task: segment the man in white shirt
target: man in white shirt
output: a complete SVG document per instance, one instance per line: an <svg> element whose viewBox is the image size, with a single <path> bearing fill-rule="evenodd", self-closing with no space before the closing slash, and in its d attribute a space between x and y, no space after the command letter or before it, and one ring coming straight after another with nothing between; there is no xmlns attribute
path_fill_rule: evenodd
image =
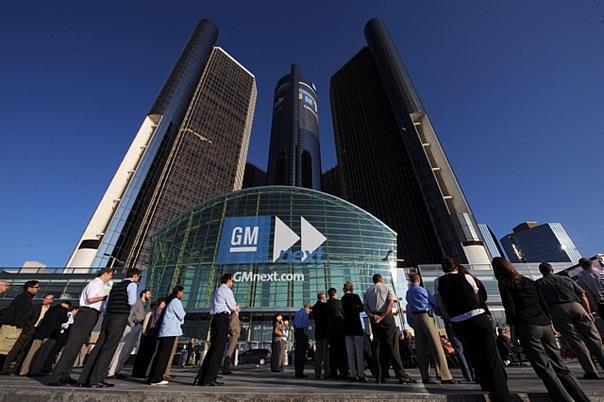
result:
<svg viewBox="0 0 604 402"><path fill-rule="evenodd" d="M89 336L98 320L102 303L107 297L105 288L105 284L111 280L114 272L114 268L104 268L99 271L96 278L87 284L81 294L79 302L79 311L70 330L69 336L60 358L47 385L52 386L61 386L67 384L75 384L78 382L70 378L71 371L82 345L86 343Z"/></svg>
<svg viewBox="0 0 604 402"><path fill-rule="evenodd" d="M196 385L205 386L212 386L223 385L223 383L217 381L217 376L225 350L228 334L230 314L237 309L237 305L232 290L233 283L232 274L226 273L221 276L221 285L215 290L210 307L211 323L210 332L210 347L203 361L196 381Z"/></svg>

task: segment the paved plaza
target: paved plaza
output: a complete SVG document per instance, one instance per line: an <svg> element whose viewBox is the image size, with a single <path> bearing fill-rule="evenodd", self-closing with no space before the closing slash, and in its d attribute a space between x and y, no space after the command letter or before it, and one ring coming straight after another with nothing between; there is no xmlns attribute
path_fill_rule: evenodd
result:
<svg viewBox="0 0 604 402"><path fill-rule="evenodd" d="M116 387L104 389L89 389L68 386L53 388L44 385L45 377L38 379L13 376L0 378L0 401L36 402L81 401L91 402L102 401L162 401L181 402L206 401L397 401L489 401L488 397L482 393L477 385L464 381L458 385L426 385L420 384L400 385L393 380L386 384L377 384L370 382L363 384L332 380L316 380L310 376L306 379L295 378L292 367L281 373L272 373L268 367L237 366L234 374L222 378L226 385L217 387L197 387L191 385L196 373L195 369L178 369L173 371L174 378L169 385L152 387L137 379L127 380L110 380ZM545 388L530 367L510 367L508 371L510 387L516 401L550 401ZM604 379L600 380L580 380L593 401L604 401ZM418 369L410 369L409 373L419 380ZM580 371L577 364L570 364L576 373ZM462 378L458 370L453 370L455 378ZM306 373L313 374L309 365ZM78 370L72 376L77 379Z"/></svg>

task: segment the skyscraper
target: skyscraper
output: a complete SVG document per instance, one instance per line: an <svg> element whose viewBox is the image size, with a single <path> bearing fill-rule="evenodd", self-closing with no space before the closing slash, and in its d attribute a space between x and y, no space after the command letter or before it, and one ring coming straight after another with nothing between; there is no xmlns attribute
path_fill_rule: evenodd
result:
<svg viewBox="0 0 604 402"><path fill-rule="evenodd" d="M398 256L411 265L440 262L443 255L450 255L462 262L477 263L488 263L489 259L470 208L430 122L428 115L399 56L396 48L383 22L372 18L364 28L367 45L331 77L330 96L338 162L345 198L378 217L398 233Z"/></svg>
<svg viewBox="0 0 604 402"><path fill-rule="evenodd" d="M484 243L490 255L491 259L495 257L505 257L505 254L497 238L494 233L491 229L487 224L477 224L480 231L484 241Z"/></svg>
<svg viewBox="0 0 604 402"><path fill-rule="evenodd" d="M501 238L501 242L510 261L515 263L524 262L570 262L577 263L582 256L572 240L564 228L560 223L547 223L539 225L536 221L522 223L516 226L511 233Z"/></svg>
<svg viewBox="0 0 604 402"><path fill-rule="evenodd" d="M68 262L68 267L91 267L114 266L145 267L148 257L150 236L180 214L211 197L241 188L257 92L254 75L221 48L214 46L218 35L217 27L210 20L202 20L192 35L129 148Z"/></svg>
<svg viewBox="0 0 604 402"><path fill-rule="evenodd" d="M318 111L317 97L315 85L299 71L299 67L293 63L289 74L283 77L278 81L274 94L272 126L267 175L267 185L287 185L321 190L321 162L319 136Z"/></svg>

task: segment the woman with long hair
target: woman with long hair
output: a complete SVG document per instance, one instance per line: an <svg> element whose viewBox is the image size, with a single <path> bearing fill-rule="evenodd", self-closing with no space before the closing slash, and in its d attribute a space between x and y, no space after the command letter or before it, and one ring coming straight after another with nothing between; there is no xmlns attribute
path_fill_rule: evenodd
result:
<svg viewBox="0 0 604 402"><path fill-rule="evenodd" d="M159 322L160 317L166 305L166 298L160 298L151 306L151 310L146 315L143 323L143 327L138 349L134 363L132 373L132 377L139 378L146 378L149 367L155 352L157 336L157 325Z"/></svg>
<svg viewBox="0 0 604 402"><path fill-rule="evenodd" d="M542 380L550 395L554 401L590 401L576 378L561 360L551 324L548 308L536 285L532 280L521 275L510 262L500 257L495 257L492 262L506 314L506 321L512 328L512 335L518 338L535 372Z"/></svg>
<svg viewBox="0 0 604 402"><path fill-rule="evenodd" d="M186 313L182 305L181 300L184 295L184 287L176 285L166 301L166 306L160 317L160 321L157 334L157 351L152 363L147 382L151 385L167 385L168 381L163 378L177 337L182 335L182 331L181 327L184 322L184 318Z"/></svg>

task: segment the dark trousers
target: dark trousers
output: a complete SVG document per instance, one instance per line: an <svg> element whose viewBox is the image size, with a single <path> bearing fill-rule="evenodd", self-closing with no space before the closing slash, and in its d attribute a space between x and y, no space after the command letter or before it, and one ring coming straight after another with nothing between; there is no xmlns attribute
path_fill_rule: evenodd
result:
<svg viewBox="0 0 604 402"><path fill-rule="evenodd" d="M343 332L334 330L330 330L328 334L329 350L329 355L331 378L337 378L338 376L343 377L347 376L347 364L346 360L345 337Z"/></svg>
<svg viewBox="0 0 604 402"><path fill-rule="evenodd" d="M121 339L125 328L128 323L128 314L109 314L104 317L99 338L89 356L77 383L88 385L92 385L104 382L106 378L111 361Z"/></svg>
<svg viewBox="0 0 604 402"><path fill-rule="evenodd" d="M45 338L42 345L33 357L30 368L29 373L30 376L35 376L40 375L45 363L48 356L54 348L56 340L51 338Z"/></svg>
<svg viewBox="0 0 604 402"><path fill-rule="evenodd" d="M376 366L377 378L383 378L387 376L390 364L391 362L397 378L404 378L408 376L405 371L401 362L398 341L398 331L392 314L388 314L379 324L371 323L372 330L374 337L374 342L372 342L372 351L377 363Z"/></svg>
<svg viewBox="0 0 604 402"><path fill-rule="evenodd" d="M42 366L40 370L40 374L47 374L52 371L52 367L55 361L57 356L65 346L69 335L69 328L64 332L59 334L57 338L54 343L52 350L50 350L45 360L42 364Z"/></svg>
<svg viewBox="0 0 604 402"><path fill-rule="evenodd" d="M295 375L299 376L303 375L304 367L306 363L306 355L308 348L309 343L308 338L304 332L304 329L296 328L294 333L295 345Z"/></svg>
<svg viewBox="0 0 604 402"><path fill-rule="evenodd" d="M600 304L599 303L598 308L597 310L599 315L604 321L604 304Z"/></svg>
<svg viewBox="0 0 604 402"><path fill-rule="evenodd" d="M229 314L225 313L221 313L213 316L211 322L210 328L211 332L210 337L210 346L201 366L199 371L197 384L201 385L206 385L212 382L216 381L218 373L225 350L228 336L229 324Z"/></svg>
<svg viewBox="0 0 604 402"><path fill-rule="evenodd" d="M459 334L464 341L464 345L469 352L473 367L478 367L481 379L488 388L494 401L503 402L511 400L507 383L506 374L498 354L495 338L491 322L486 314L481 314L467 320L456 323L452 323L455 332Z"/></svg>
<svg viewBox="0 0 604 402"><path fill-rule="evenodd" d="M164 380L164 374L167 370L174 345L177 337L173 336L174 337L157 337L157 346L155 355L151 367L148 380L148 383L157 383Z"/></svg>
<svg viewBox="0 0 604 402"><path fill-rule="evenodd" d="M148 369L152 361L155 351L156 344L157 338L154 336L148 336L142 335L140 341L139 346L134 363L132 371L132 377L139 378L146 378Z"/></svg>
<svg viewBox="0 0 604 402"><path fill-rule="evenodd" d="M577 379L565 365L560 356L553 332L550 326L540 326L528 324L518 324L516 327L516 333L522 345L523 349L535 372L540 377L549 393L550 397L557 402L585 401L589 401L589 397L585 393Z"/></svg>
<svg viewBox="0 0 604 402"><path fill-rule="evenodd" d="M21 365L28 351L33 339L33 336L35 332L35 328L30 328L26 329L23 329L17 340L7 355L1 368L1 372L6 373L10 371L13 372L18 372ZM15 366L11 371L11 363L16 362Z"/></svg>
<svg viewBox="0 0 604 402"><path fill-rule="evenodd" d="M75 316L74 321L70 329L68 338L60 358L50 378L50 382L69 380L73 366L82 346L86 343L99 317L99 312L91 308L82 307Z"/></svg>

